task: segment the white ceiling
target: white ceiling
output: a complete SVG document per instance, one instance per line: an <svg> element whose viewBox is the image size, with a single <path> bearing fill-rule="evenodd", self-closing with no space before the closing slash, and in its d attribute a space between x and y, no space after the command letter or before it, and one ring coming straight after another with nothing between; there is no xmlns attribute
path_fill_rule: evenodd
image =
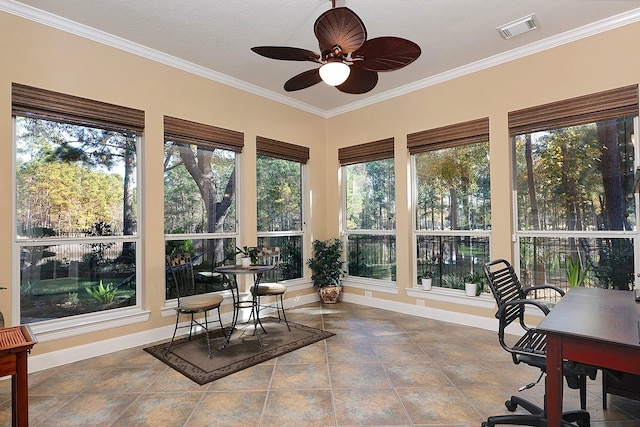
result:
<svg viewBox="0 0 640 427"><path fill-rule="evenodd" d="M322 83L296 92L285 92L282 84L294 75L318 65L308 62L278 61L262 57L250 51L250 47L264 45L297 47L318 52L318 44L313 32L313 25L318 16L331 7L331 0L23 0L0 0L0 9L117 47L326 117L334 115L520 57L640 20L640 0L336 0L336 6L347 6L361 17L367 29L368 37L395 36L412 40L422 48L422 54L415 62L400 70L380 74L378 85L371 92L361 95L345 94ZM505 41L495 28L533 13L538 29Z"/></svg>

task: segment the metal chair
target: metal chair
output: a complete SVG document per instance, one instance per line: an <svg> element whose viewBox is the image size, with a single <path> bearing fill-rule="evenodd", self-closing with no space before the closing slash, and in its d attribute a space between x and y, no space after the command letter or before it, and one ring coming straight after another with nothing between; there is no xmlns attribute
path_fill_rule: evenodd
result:
<svg viewBox="0 0 640 427"><path fill-rule="evenodd" d="M274 275L276 283L265 283L264 281L266 274L262 277L262 281L257 285L251 287L250 291L256 300L255 313L257 320L265 334L266 332L260 321L259 312L264 309L275 309L278 315L278 322L284 320L289 332L290 329L284 308L283 300L283 296L287 289L285 285L277 283L278 277L278 270L280 262L280 257L281 253L279 247L259 247L257 256L259 264L270 265L274 265ZM263 305L261 299L265 297L274 297L274 303Z"/></svg>
<svg viewBox="0 0 640 427"><path fill-rule="evenodd" d="M521 391L535 386L546 373L546 335L535 328L525 324L525 307L535 307L547 315L550 311L549 307L534 299L526 298L533 292L555 292L562 296L565 292L552 285L533 286L524 290L513 268L507 260L499 259L485 264L483 269L498 308L496 315L499 321L498 334L500 345L511 354L514 364L524 363L538 368L542 371L538 381L522 387ZM565 360L563 367L563 373L570 388L580 390L581 410L563 412L563 426L589 426L590 416L586 409L586 378L595 379L597 368ZM481 425L487 427L502 424L538 426L547 426L545 409L517 396L513 396L504 403L507 409L513 413L519 405L531 414L518 414L493 416ZM507 327L519 324L523 334L514 344L506 336Z"/></svg>
<svg viewBox="0 0 640 427"><path fill-rule="evenodd" d="M192 260L188 253L166 255L166 261L173 278L177 293L178 304L176 308L176 323L171 341L165 352L164 356L167 356L175 339L176 333L179 328L189 327L189 340L191 340L194 325L200 326L204 329L207 343L209 358L212 356L208 323L207 312L215 309L218 313L218 322L223 333L225 333L221 318L220 310L220 306L223 301L223 297L217 293L195 294L195 281ZM179 326L180 314L186 314L191 316L190 323L188 326ZM204 323L194 318L197 313L204 313Z"/></svg>

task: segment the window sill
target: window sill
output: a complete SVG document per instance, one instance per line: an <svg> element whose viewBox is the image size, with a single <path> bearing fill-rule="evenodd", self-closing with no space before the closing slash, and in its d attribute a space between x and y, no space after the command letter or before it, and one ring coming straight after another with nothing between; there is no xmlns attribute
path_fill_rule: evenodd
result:
<svg viewBox="0 0 640 427"><path fill-rule="evenodd" d="M494 299L488 295L483 295L470 297L465 294L464 290L460 290L436 287L434 287L428 291L422 290L422 288L414 287L412 288L405 288L407 295L414 298L436 301L469 306L490 309L494 309L496 306Z"/></svg>
<svg viewBox="0 0 640 427"><path fill-rule="evenodd" d="M350 276L350 277L342 279L341 284L345 286L361 289L391 294L398 294L399 290L395 282L387 281L383 280L369 279L357 277Z"/></svg>
<svg viewBox="0 0 640 427"><path fill-rule="evenodd" d="M39 342L46 342L95 332L148 321L151 313L135 306L127 308L110 310L65 318L34 323L29 325L36 336Z"/></svg>

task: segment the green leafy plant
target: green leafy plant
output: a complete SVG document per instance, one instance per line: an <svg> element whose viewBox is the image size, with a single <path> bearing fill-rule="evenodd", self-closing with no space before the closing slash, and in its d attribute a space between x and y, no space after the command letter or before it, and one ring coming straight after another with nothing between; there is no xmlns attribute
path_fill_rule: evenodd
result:
<svg viewBox="0 0 640 427"><path fill-rule="evenodd" d="M421 264L420 268L422 269L422 273L418 274L418 283L422 278L428 279L432 279L434 275L434 269L437 268L438 262L438 257L434 255L431 258L427 257L425 261Z"/></svg>
<svg viewBox="0 0 640 427"><path fill-rule="evenodd" d="M442 279L443 287L454 289L464 289L464 277L460 275L454 274L445 274Z"/></svg>
<svg viewBox="0 0 640 427"><path fill-rule="evenodd" d="M236 250L235 255L242 254L243 257L247 257L251 259L251 263L256 265L257 261L257 258L259 251L258 249L254 247L250 248L247 246L243 246L243 248L236 247Z"/></svg>
<svg viewBox="0 0 640 427"><path fill-rule="evenodd" d="M587 274L592 266L591 261L587 262L584 268L582 266L579 260L575 260L570 257L565 260L565 271L568 283L570 287L578 286L582 286Z"/></svg>
<svg viewBox="0 0 640 427"><path fill-rule="evenodd" d="M464 283L476 283L476 296L481 295L484 290L485 286L485 277L481 274L477 272L472 272L464 276Z"/></svg>
<svg viewBox="0 0 640 427"><path fill-rule="evenodd" d="M431 270L427 269L428 270L424 270L421 274L420 273L417 277L419 283L422 279L429 279L433 278L433 273Z"/></svg>
<svg viewBox="0 0 640 427"><path fill-rule="evenodd" d="M315 287L321 288L331 286L340 286L340 278L344 275L343 266L342 253L343 245L342 241L336 238L332 238L324 241L318 240L314 240L313 245L313 257L307 260L307 264L312 271L312 279Z"/></svg>
<svg viewBox="0 0 640 427"><path fill-rule="evenodd" d="M88 294L101 303L106 304L113 302L116 293L116 289L114 288L112 282L104 286L101 280L98 286L94 287L89 287L85 288Z"/></svg>

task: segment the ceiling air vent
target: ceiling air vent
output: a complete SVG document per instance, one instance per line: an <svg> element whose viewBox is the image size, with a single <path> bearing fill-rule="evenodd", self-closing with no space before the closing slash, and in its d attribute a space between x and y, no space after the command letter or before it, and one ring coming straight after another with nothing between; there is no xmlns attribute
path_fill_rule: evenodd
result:
<svg viewBox="0 0 640 427"><path fill-rule="evenodd" d="M534 20L534 14L525 17L509 23L498 27L497 30L502 36L506 40L519 35L535 29L537 26Z"/></svg>

